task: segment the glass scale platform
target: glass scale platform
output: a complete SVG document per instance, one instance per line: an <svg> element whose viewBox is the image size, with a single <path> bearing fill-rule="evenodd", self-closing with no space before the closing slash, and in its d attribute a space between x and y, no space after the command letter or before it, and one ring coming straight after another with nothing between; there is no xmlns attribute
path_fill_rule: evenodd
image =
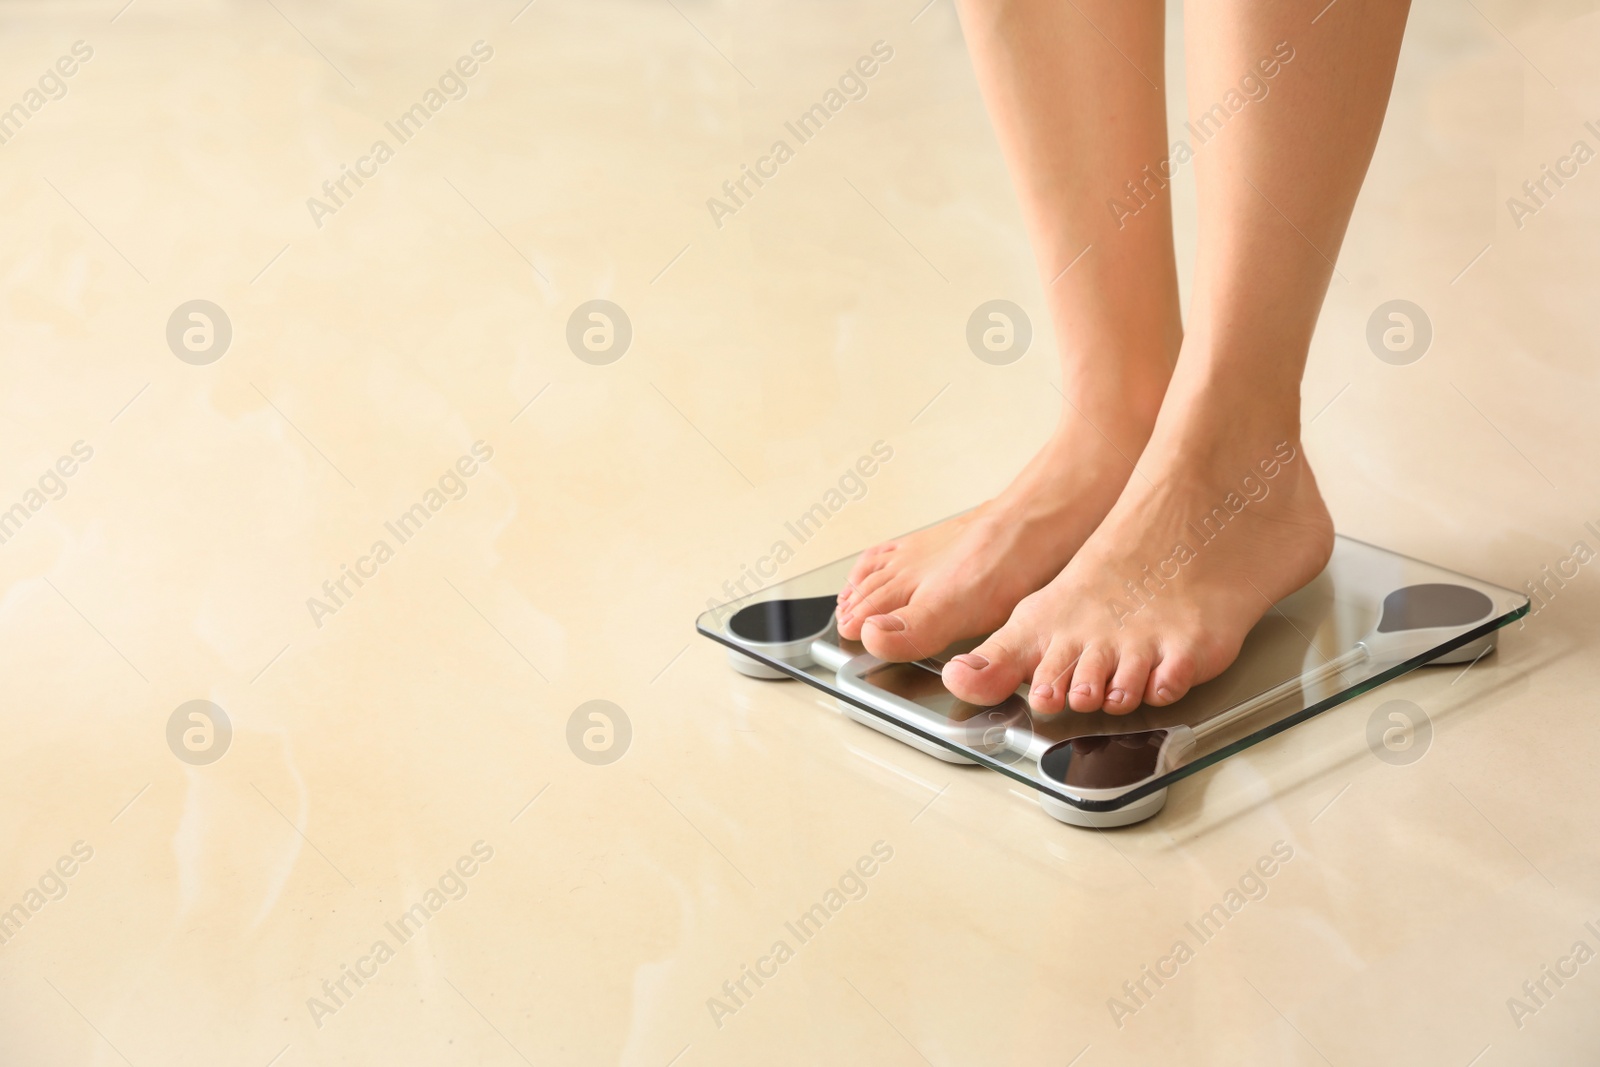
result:
<svg viewBox="0 0 1600 1067"><path fill-rule="evenodd" d="M1140 707L1128 715L1066 711L1049 717L1031 712L1022 689L997 706L979 707L959 700L944 687L939 672L947 658L977 646L976 638L914 663L889 663L872 656L858 643L840 638L833 622L835 598L857 557L850 556L703 613L696 622L699 633L726 646L732 667L755 678L799 680L832 695L850 717L942 761L985 767L1029 788L1049 815L1075 826L1104 827L1134 824L1160 812L1170 785L1418 667L1470 662L1494 650L1498 629L1528 613L1527 596L1340 535L1328 565L1310 584L1279 602L1251 631L1234 666L1165 708Z"/></svg>

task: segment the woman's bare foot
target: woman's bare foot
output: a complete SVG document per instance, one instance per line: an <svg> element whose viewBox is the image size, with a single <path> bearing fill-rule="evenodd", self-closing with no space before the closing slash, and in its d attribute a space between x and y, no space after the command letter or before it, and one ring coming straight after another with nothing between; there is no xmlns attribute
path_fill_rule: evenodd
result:
<svg viewBox="0 0 1600 1067"><path fill-rule="evenodd" d="M1092 21L1075 2L961 0L963 26L1017 189L1062 346L1063 378L1079 390L1126 372L1128 353L1181 355L1137 472L1091 535L1106 500L1106 479L1057 463L1066 485L1030 475L972 518L878 550L857 566L841 629L879 655L908 660L1003 621L1007 604L1023 598L988 641L943 668L946 686L968 701L994 705L1029 680L1036 710L1131 710L1143 701L1166 705L1225 668L1270 604L1314 578L1331 555L1333 527L1298 445L1299 386L1319 312L1383 120L1409 4L1345 0L1342 17L1295 55L1304 19L1295 6L1195 0L1184 62L1190 102L1236 97L1239 69L1277 78L1271 104L1242 112L1195 162L1197 244L1187 323L1179 317L1168 186L1148 165L1168 144L1161 93L1149 94L1143 70L1164 70L1163 5L1094 2ZM1127 409L1111 386L1098 404L1072 393L1075 406L1103 426ZM1126 173L1129 199L1100 212L1108 187ZM1051 565L1062 567L1046 587L1032 589Z"/></svg>
<svg viewBox="0 0 1600 1067"><path fill-rule="evenodd" d="M842 637L861 640L872 654L891 660L913 660L936 654L954 641L991 632L1003 624L1019 601L1058 573L1111 508L1131 472L1130 464L1147 437L1159 397L1115 414L1119 427L1103 426L1121 439L1116 446L1082 416L1069 412L1058 432L999 496L954 519L867 550L856 563L839 598L838 625Z"/></svg>
<svg viewBox="0 0 1600 1067"><path fill-rule="evenodd" d="M960 698L982 705L998 704L1027 680L1031 707L1046 715L1064 710L1130 712L1142 702L1160 706L1179 700L1193 685L1213 678L1233 662L1246 634L1276 601L1311 581L1326 564L1332 549L1334 527L1300 448L1296 425L1250 427L1227 405L1173 398L1167 408L1181 412L1156 430L1136 473L1104 521L1052 582L1022 600L1003 627L969 655L956 656L943 670L944 683Z"/></svg>
<svg viewBox="0 0 1600 1067"><path fill-rule="evenodd" d="M1154 93L1143 71L1164 69L1166 30L1162 5L1095 0L1090 16L1075 5L1028 0L1002 4L962 0L961 25L1014 182L1056 339L1066 406L1059 432L1005 491L970 514L872 549L858 560L841 595L839 631L886 659L911 660L938 653L955 640L988 634L1005 621L1018 601L1056 575L1110 510L1148 438L1184 337L1169 199L1147 186L1135 218L1106 208L1113 185L1163 159L1168 147L1164 94Z"/></svg>

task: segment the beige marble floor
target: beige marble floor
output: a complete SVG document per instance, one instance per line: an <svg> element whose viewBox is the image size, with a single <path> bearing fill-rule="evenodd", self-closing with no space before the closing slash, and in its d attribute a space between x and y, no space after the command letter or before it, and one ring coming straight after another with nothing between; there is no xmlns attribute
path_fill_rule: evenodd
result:
<svg viewBox="0 0 1600 1067"><path fill-rule="evenodd" d="M845 720L810 690L736 677L690 621L880 440L894 457L782 570L792 575L982 499L1043 439L1058 401L1041 291L948 0L801 4L635 0L316 5L299 0L0 3L0 109L21 103L0 149L1 510L20 504L0 550L0 649L6 765L0 788L0 1057L6 1065L997 1063L1544 1065L1600 1062L1600 964L1572 958L1575 941L1600 950L1596 577L1588 565L1476 668L1412 675L1180 786L1157 821L1108 835L1059 826L995 776L944 766ZM1600 149L1600 15L1579 0L1419 0L1390 115L1317 335L1306 383L1307 443L1342 531L1515 588L1600 541L1595 320L1600 163L1560 163L1578 140ZM1273 848L1290 854L1254 901L1161 987L1134 1002L1125 991ZM996 297L1026 309L1036 336L1020 361L991 367L966 348L966 317ZM1367 749L1367 721L1393 696L1425 708L1434 734L1423 759L1395 767ZM1369 316L1395 298L1424 308L1434 339L1416 363L1381 362L1365 341ZM624 308L632 341L613 363L568 349L568 317L596 298ZM785 130L879 43L866 91L802 145ZM579 759L568 720L591 699L623 709L609 765ZM782 137L796 148L730 215L706 205ZM854 898L803 945L784 926L842 882ZM1533 212L1507 206L1546 164L1576 171ZM1176 187L1181 251L1193 255L1193 193L1187 175ZM1534 1001L1522 989L1548 966L1577 971ZM402 140L386 127L420 102L427 120ZM427 520L398 538L388 527L420 502ZM1172 55L1167 84L1181 110L1181 58Z"/></svg>

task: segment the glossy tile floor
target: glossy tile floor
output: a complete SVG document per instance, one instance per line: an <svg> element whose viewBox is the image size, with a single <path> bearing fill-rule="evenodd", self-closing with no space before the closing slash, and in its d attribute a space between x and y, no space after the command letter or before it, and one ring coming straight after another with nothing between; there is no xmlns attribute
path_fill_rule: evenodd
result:
<svg viewBox="0 0 1600 1067"><path fill-rule="evenodd" d="M1064 828L992 775L942 765L847 721L811 690L737 677L691 619L784 542L786 577L970 505L1001 486L1050 429L1058 380L1040 286L948 0L801 4L540 0L442 5L99 1L0 4L4 412L0 425L0 645L6 768L0 783L0 1063L25 1065L580 1064L1583 1064L1600 1058L1600 728L1595 712L1600 486L1593 295L1600 276L1600 18L1589 3L1421 0L1414 9L1391 113L1321 321L1306 381L1307 447L1343 532L1515 588L1544 581L1541 609L1474 668L1421 671L1182 785L1158 820L1113 834ZM1020 360L991 366L967 348L967 317L991 298L1022 307L1035 335ZM786 128L880 42L867 88L802 144ZM1368 345L1368 322L1391 300L1412 302L1432 336L1397 353ZM893 453L853 499L827 495L877 442ZM1420 707L1427 725L1383 739L1394 698ZM1193 256L1193 188L1176 186L1181 255ZM804 543L784 523L827 499L832 517ZM770 174L733 204L723 190L748 163ZM830 917L802 939L790 926L819 902ZM1195 926L1214 905L1238 902L1219 929ZM1545 164L1567 176L1529 199ZM1181 52L1166 79L1181 114Z"/></svg>

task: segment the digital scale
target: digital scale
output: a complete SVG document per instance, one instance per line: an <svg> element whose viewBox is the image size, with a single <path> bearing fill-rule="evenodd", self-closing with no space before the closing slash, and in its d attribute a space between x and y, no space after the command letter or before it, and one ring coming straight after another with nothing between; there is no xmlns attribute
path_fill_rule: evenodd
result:
<svg viewBox="0 0 1600 1067"><path fill-rule="evenodd" d="M797 679L834 696L846 715L942 761L989 768L1031 789L1050 816L1075 826L1127 826L1158 814L1171 784L1420 666L1472 662L1495 649L1498 630L1530 610L1527 596L1339 535L1328 566L1310 584L1276 604L1246 637L1237 661L1224 672L1163 709L1143 706L1126 715L1073 712L1037 716L1026 703L1026 684L1001 704L985 708L961 701L944 687L939 671L950 657L978 646L980 639L962 642L929 659L908 663L884 662L836 633L835 600L857 557L848 557L706 612L697 619L698 632L726 646L731 666L745 675L768 679Z"/></svg>

